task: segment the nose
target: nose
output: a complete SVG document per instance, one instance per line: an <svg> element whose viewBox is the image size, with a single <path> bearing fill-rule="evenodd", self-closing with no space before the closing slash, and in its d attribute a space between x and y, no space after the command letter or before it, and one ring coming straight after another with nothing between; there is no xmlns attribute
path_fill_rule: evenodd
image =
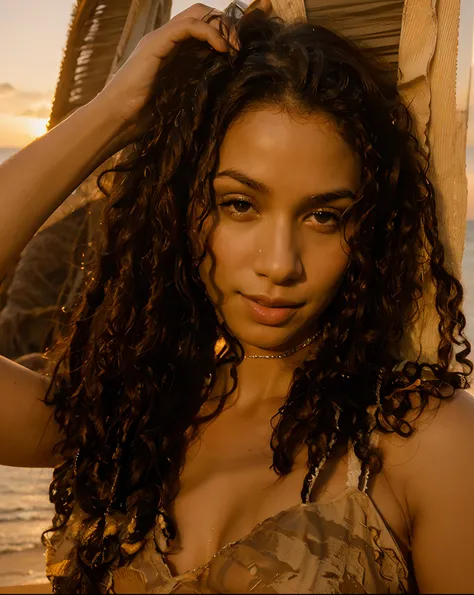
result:
<svg viewBox="0 0 474 595"><path fill-rule="evenodd" d="M267 277L273 284L282 285L292 284L302 279L304 272L299 238L296 227L293 222L282 219L272 221L268 221L264 228L260 228L257 240L257 247L254 268L257 275L263 277Z"/></svg>

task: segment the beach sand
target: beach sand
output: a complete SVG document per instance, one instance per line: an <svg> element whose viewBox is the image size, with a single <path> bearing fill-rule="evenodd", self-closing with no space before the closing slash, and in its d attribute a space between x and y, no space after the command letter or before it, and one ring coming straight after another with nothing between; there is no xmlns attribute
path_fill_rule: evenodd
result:
<svg viewBox="0 0 474 595"><path fill-rule="evenodd" d="M23 585L30 584L49 583L45 575L45 561L44 556L45 548L41 547L34 548L17 552L11 552L0 555L0 585L3 587L14 585ZM13 591L2 589L0 592L9 593ZM24 592L33 592L30 590Z"/></svg>

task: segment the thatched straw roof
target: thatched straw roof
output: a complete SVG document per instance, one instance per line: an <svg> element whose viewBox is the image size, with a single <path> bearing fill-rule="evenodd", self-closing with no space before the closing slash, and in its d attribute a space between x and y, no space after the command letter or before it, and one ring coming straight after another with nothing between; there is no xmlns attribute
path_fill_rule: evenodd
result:
<svg viewBox="0 0 474 595"><path fill-rule="evenodd" d="M139 20L145 18L148 23L140 28L142 32L153 29L169 19L171 8L171 0L77 0L73 14L50 119L50 126L54 126L72 111L91 100L103 87L120 56L130 52L123 40L125 31L140 27ZM350 2L340 0L274 0L275 11L287 19L303 18L335 29L348 37L366 45L376 47L380 55L396 68L398 64L398 53L404 0L359 0Z"/></svg>
<svg viewBox="0 0 474 595"><path fill-rule="evenodd" d="M120 56L129 53L123 38L126 31L141 26L137 22L146 15L146 28L140 27L143 33L169 20L172 0L77 0L73 13L50 118L50 128L77 108L91 100L103 87ZM348 37L366 45L376 47L379 53L396 69L398 65L398 53L404 0L359 0L351 2L344 0L273 0L276 12L288 18L303 18L335 29Z"/></svg>
<svg viewBox="0 0 474 595"><path fill-rule="evenodd" d="M378 0L361 0L350 2L338 0L327 1L307 0L306 7L308 20L335 29L347 37L365 45L376 48L379 55L392 65L396 70L398 63L398 56L404 0L393 0L382 2Z"/></svg>
<svg viewBox="0 0 474 595"><path fill-rule="evenodd" d="M73 13L50 118L50 127L55 125L70 113L94 98L103 87L123 54L127 52L128 32L138 28L140 36L169 19L172 0L77 0Z"/></svg>
<svg viewBox="0 0 474 595"><path fill-rule="evenodd" d="M102 89L108 80L123 64L143 36L169 20L172 0L77 0L72 17L49 122L49 128L53 127L75 110L92 100ZM41 229L45 229L71 213L83 204L94 199L97 175L108 164L104 164L77 188L43 225Z"/></svg>

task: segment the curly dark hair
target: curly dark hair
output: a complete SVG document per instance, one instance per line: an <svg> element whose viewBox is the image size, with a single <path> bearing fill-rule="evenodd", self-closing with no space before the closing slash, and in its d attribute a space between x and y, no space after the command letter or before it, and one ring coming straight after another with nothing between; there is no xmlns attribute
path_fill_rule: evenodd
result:
<svg viewBox="0 0 474 595"><path fill-rule="evenodd" d="M232 391L217 397L212 415L199 415L204 402L210 398L219 366L230 363L234 372L243 357L242 346L217 316L197 271L206 253L193 255L189 234L193 213L199 212L199 228L215 208L212 180L217 172L219 148L230 125L247 110L260 106L277 106L307 114L318 112L329 115L362 164L361 191L342 222L343 234L350 222L350 261L335 299L320 317L321 340L316 357L297 368L272 436L273 468L280 477L290 473L298 446L307 445L309 463L318 465L334 432L339 445L351 439L365 468L377 473L383 461L368 439L374 429L409 437L415 429L405 418L409 410L423 410L431 397L442 399L441 384L465 389L472 366L462 310L462 284L444 267L444 249L439 239L434 190L427 177L427 162L412 131L411 118L398 93L394 73L376 57L325 28L308 24L287 25L256 10L234 20L242 49L221 54L196 39L182 43L168 59L156 79L155 124L120 166L102 176L100 186L105 192L104 179L114 176L102 221L103 240L85 276L84 286L56 352L53 381L45 402L55 407L55 417L66 438L56 447L64 460L54 471L49 497L55 506L52 532L64 531L76 506L89 517L88 535L78 534L74 552L75 570L67 576L52 578L55 592L79 593L108 592L112 567L126 564L141 548L159 513L165 516L171 538L176 534L175 521L166 513L177 494L185 452L203 422L218 415ZM439 326L438 362L401 361L401 342L417 315L428 275L434 280ZM107 530L107 512L124 515L121 531ZM375 410L375 386L381 369L382 407ZM216 353L217 339L224 338L228 348ZM341 411L337 428L334 412Z"/></svg>

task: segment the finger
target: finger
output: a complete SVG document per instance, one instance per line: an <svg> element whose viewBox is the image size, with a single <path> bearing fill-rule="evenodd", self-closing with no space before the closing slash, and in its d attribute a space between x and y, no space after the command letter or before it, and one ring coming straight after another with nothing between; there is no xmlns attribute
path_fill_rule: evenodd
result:
<svg viewBox="0 0 474 595"><path fill-rule="evenodd" d="M181 17L179 16L185 17L189 16L201 19L204 19L212 14L222 14L222 11L204 4L200 3L196 3L191 6L187 9L178 15L176 16Z"/></svg>
<svg viewBox="0 0 474 595"><path fill-rule="evenodd" d="M179 43L191 37L208 43L216 50L220 52L224 52L228 49L224 39L217 28L201 20L194 17L189 17L180 21L180 25L175 27L174 30L170 36L170 41L174 44Z"/></svg>
<svg viewBox="0 0 474 595"><path fill-rule="evenodd" d="M220 33L222 27L226 38L228 39L229 43L233 46L235 50L240 50L240 44L239 39L234 27L230 28L225 21L225 20L215 19L208 24L216 29Z"/></svg>
<svg viewBox="0 0 474 595"><path fill-rule="evenodd" d="M240 49L240 45L238 37L234 29L229 30L228 26L224 19L219 18L215 18L211 19L210 17L215 16L220 17L225 13L217 9L210 9L203 18L206 22L220 32L221 32L221 27L223 28L225 35L229 42L236 50ZM210 8L205 5L196 5L205 9Z"/></svg>
<svg viewBox="0 0 474 595"><path fill-rule="evenodd" d="M223 15L222 11L200 3L197 3L175 16L168 24L168 26L173 26L178 34L175 33L171 39L172 43L177 43L191 37L207 42L215 49L220 52L224 52L228 50L226 43L220 32L220 27L221 19L215 18L209 21L210 17L214 15L219 16ZM239 49L239 42L236 33L232 31L230 33L223 22L230 44L237 50ZM172 45L164 49L164 53L171 51ZM214 32L208 32L205 27L211 27Z"/></svg>

